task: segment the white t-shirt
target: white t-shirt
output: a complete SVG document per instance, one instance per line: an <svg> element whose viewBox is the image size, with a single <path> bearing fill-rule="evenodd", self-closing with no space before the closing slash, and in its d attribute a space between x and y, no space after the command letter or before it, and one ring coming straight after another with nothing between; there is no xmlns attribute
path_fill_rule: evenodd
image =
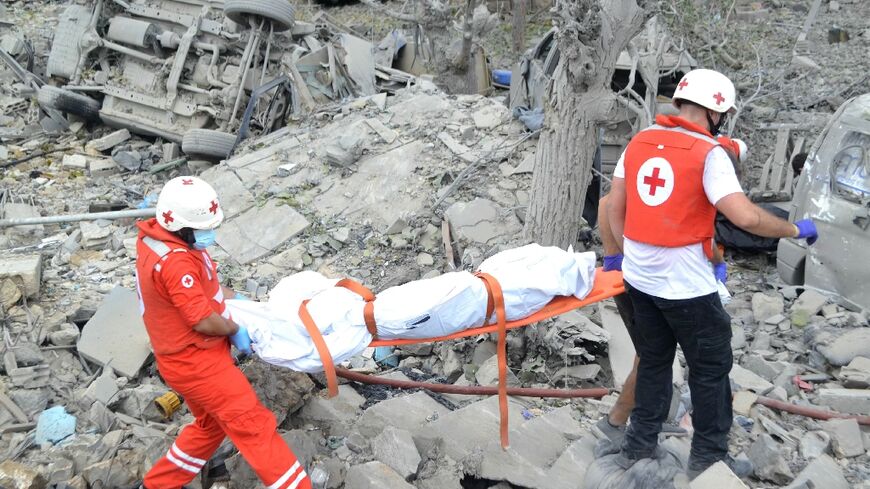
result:
<svg viewBox="0 0 870 489"><path fill-rule="evenodd" d="M624 245L623 277L631 285L644 293L665 299L674 300L693 298L718 292L711 266L700 243L681 247L662 247L638 242L625 238ZM735 172L732 162L723 148L718 146L708 153L705 163L703 182L704 189L709 202L714 205L725 196L743 191ZM623 152L614 171L614 178L625 178L624 157Z"/></svg>

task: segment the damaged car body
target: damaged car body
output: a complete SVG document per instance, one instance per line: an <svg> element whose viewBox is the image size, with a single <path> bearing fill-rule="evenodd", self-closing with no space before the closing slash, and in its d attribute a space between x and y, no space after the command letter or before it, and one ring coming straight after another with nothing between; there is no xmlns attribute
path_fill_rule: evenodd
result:
<svg viewBox="0 0 870 489"><path fill-rule="evenodd" d="M822 237L810 248L793 239L780 239L777 252L777 267L782 278L787 284L809 286L839 294L846 303L856 308L870 308L870 284L867 280L868 246L870 239L870 94L864 94L845 102L832 117L812 147L798 181L789 213L790 220L813 218Z"/></svg>
<svg viewBox="0 0 870 489"><path fill-rule="evenodd" d="M64 88L50 87L52 95L42 97L46 103L76 99L85 110L66 110L85 117L96 115L107 124L181 143L186 152L225 157L235 140L249 94L257 87L281 75L287 46L294 26L294 7L286 0L228 0L221 2L189 0L147 0L111 1L99 0L91 5L69 4L61 16L48 60L47 75L68 82ZM259 103L266 113L255 118L265 133L281 123L277 119L291 101L285 100L278 104ZM81 92L102 95L102 103L86 96Z"/></svg>

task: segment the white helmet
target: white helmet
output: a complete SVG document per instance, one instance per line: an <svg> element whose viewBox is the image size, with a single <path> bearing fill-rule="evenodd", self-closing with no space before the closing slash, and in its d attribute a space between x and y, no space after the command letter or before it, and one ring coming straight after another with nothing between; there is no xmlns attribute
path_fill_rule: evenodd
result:
<svg viewBox="0 0 870 489"><path fill-rule="evenodd" d="M186 227L199 230L214 229L222 222L224 216L215 191L210 185L203 180L193 176L183 176L174 178L165 184L159 196L156 208L156 217L160 226L169 231L174 232Z"/></svg>
<svg viewBox="0 0 870 489"><path fill-rule="evenodd" d="M734 85L726 76L716 71L705 69L697 69L689 72L683 76L674 93L672 99L675 106L679 108L679 100L685 100L693 102L701 106L719 113L723 113L735 110L736 92Z"/></svg>

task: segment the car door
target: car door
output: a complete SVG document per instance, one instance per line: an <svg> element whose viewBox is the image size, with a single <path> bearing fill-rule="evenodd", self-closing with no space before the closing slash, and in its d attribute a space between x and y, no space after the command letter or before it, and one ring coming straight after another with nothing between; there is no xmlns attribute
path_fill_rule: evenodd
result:
<svg viewBox="0 0 870 489"><path fill-rule="evenodd" d="M808 247L805 274L805 284L838 293L849 302L864 308L870 307L870 197L870 94L853 99L830 128L816 156L806 182L807 190L802 206L804 210L803 215L795 215L796 219L808 217L813 218L819 230L820 238L815 245Z"/></svg>

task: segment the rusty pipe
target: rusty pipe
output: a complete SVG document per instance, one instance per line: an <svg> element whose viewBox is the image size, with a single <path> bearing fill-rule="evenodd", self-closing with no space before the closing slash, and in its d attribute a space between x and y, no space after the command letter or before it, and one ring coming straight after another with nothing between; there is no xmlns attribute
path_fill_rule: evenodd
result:
<svg viewBox="0 0 870 489"><path fill-rule="evenodd" d="M793 404L770 398L759 396L756 401L756 403L770 408L815 419L826 420L835 418L844 419L856 419L860 425L870 426L870 416L852 415L831 411Z"/></svg>
<svg viewBox="0 0 870 489"><path fill-rule="evenodd" d="M467 395L498 395L498 388L494 386L466 386L387 379L351 371L340 367L335 368L337 376L360 383L383 385L403 389L414 389L418 388L440 393ZM554 398L600 398L609 394L611 389L603 388L573 389L518 388L508 387L507 392L508 396Z"/></svg>

